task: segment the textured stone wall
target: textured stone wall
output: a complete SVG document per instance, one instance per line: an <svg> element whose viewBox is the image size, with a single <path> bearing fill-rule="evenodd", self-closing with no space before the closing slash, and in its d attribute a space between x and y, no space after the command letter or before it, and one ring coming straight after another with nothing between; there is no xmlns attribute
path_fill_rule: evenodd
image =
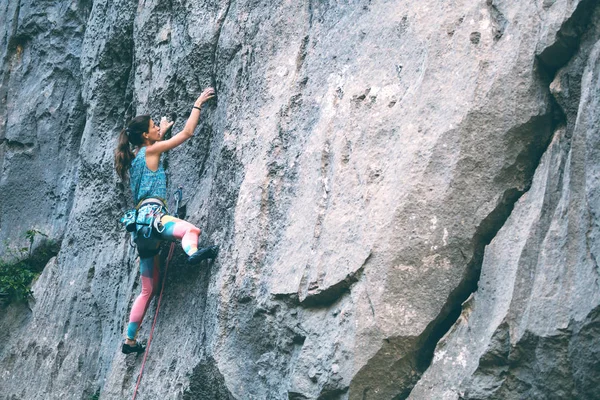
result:
<svg viewBox="0 0 600 400"><path fill-rule="evenodd" d="M486 249L478 289L464 304L461 316L449 334L438 344L432 365L413 391L410 398L467 399L543 398L550 399L598 399L600 361L597 336L600 332L600 302L598 256L598 134L600 110L600 9L596 8L592 18L593 24L583 37L580 48L567 65L559 70L550 86L553 95L564 112L566 121L559 126L536 171L531 189L518 202L509 219Z"/></svg>
<svg viewBox="0 0 600 400"><path fill-rule="evenodd" d="M0 127L1 192L0 239L17 244L24 230L35 227L63 245L34 285L31 304L3 307L0 319L0 399L120 399L132 396L142 358L119 354L130 305L139 291L136 254L117 222L121 212L132 202L127 187L116 179L112 162L117 133L131 115L176 116L175 131L182 128L193 101L204 86L215 86L218 98L205 106L195 137L166 156L170 192L183 184L188 220L203 228L201 243L220 243L220 258L199 268L186 266L180 249L168 270L161 312L138 399L279 399L596 398L598 341L597 182L599 90L597 0L516 2L498 0L401 2L374 0L349 2L117 1L77 1L17 2L0 6L2 53ZM139 337L147 338L154 305L149 310Z"/></svg>
<svg viewBox="0 0 600 400"><path fill-rule="evenodd" d="M78 152L85 123L85 107L82 97L82 87L84 80L80 71L80 54L90 8L88 4L50 1L34 2L7 1L0 5L0 44L2 66L0 72L0 192L3 199L0 203L0 242L13 244L26 230L36 229L54 237L62 237L72 208L77 179ZM1 246L0 255L6 252L5 246Z"/></svg>

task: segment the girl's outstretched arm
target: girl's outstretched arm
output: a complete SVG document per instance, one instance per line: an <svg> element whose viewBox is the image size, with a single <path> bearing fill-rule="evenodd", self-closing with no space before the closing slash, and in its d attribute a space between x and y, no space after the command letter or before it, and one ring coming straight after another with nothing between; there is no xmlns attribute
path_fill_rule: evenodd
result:
<svg viewBox="0 0 600 400"><path fill-rule="evenodd" d="M146 152L146 156L158 156L162 153L172 149L180 145L193 136L196 127L200 116L200 109L203 103L215 96L215 92L213 88L206 88L194 103L194 107L185 125L184 129L169 139L162 141L158 141L147 147ZM174 122L168 122L163 118L160 122L160 126L161 132L165 132Z"/></svg>

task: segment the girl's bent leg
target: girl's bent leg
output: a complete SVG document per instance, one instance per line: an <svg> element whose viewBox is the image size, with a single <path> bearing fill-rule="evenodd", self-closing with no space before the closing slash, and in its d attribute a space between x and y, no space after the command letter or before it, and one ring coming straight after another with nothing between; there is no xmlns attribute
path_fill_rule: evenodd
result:
<svg viewBox="0 0 600 400"><path fill-rule="evenodd" d="M201 230L189 222L167 215L166 215L161 218L161 222L164 227L164 229L161 235L163 239L170 240L181 240L183 249L188 256L194 254L198 249L198 241Z"/></svg>
<svg viewBox="0 0 600 400"><path fill-rule="evenodd" d="M140 276L142 283L142 290L140 294L135 300L131 310L127 333L127 339L131 340L135 340L142 321L150 302L150 301L158 286L159 276L159 255L148 258L140 258Z"/></svg>

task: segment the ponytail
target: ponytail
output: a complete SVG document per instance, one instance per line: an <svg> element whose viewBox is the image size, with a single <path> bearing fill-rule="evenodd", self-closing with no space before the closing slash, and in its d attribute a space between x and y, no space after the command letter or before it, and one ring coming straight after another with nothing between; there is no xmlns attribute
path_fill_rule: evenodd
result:
<svg viewBox="0 0 600 400"><path fill-rule="evenodd" d="M122 181L126 180L128 170L131 165L131 163L135 156L130 147L128 134L126 129L123 129L119 136L118 143L117 147L115 151L115 168L118 175Z"/></svg>
<svg viewBox="0 0 600 400"><path fill-rule="evenodd" d="M142 134L149 131L149 126L151 119L149 115L142 115L136 117L130 121L126 129L124 129L120 132L117 147L115 151L115 168L118 175L124 182L127 177L127 173L135 156L131 149L130 144L134 146L141 146L143 143Z"/></svg>

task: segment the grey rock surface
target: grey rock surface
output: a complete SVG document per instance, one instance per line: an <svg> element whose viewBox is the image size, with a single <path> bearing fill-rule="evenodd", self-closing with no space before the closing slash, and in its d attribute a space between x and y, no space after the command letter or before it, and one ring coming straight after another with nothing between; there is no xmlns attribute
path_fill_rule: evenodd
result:
<svg viewBox="0 0 600 400"><path fill-rule="evenodd" d="M85 121L85 108L81 94L83 78L80 72L80 54L89 8L84 2L78 5L67 2L45 2L42 10L33 2L7 2L0 4L0 19L2 26L0 33L0 50L2 65L0 72L0 169L0 242L15 245L15 241L27 230L36 229L53 237L62 237L72 208L77 179L78 150ZM6 252L5 246L1 246L0 255Z"/></svg>
<svg viewBox="0 0 600 400"><path fill-rule="evenodd" d="M495 398L550 396L560 378L572 385L559 388L568 396L587 395L599 380L592 355L598 352L596 237L596 138L598 130L598 51L594 46L597 0L404 2L378 0L350 2L116 1L58 1L5 3L0 10L3 60L0 83L1 240L18 243L24 230L35 227L63 245L33 286L34 296L28 307L13 305L1 310L0 399L120 399L132 397L142 357L122 356L120 347L131 303L139 291L136 256L117 220L132 198L113 170L113 153L118 132L130 116L147 112L154 117L176 113L175 130L182 128L194 99L205 86L217 87L217 99L205 106L195 137L166 156L170 192L183 184L189 220L202 228L201 244L220 243L220 258L199 268L187 267L180 249L169 266L159 318L138 399L379 399L456 397ZM434 347L458 317L461 304L476 288L481 268L479 288L433 356ZM140 336L147 338L155 304L148 310Z"/></svg>
<svg viewBox="0 0 600 400"><path fill-rule="evenodd" d="M600 331L600 300L598 258L598 193L600 104L600 15L598 8L592 19L594 23L586 34L578 51L569 64L560 70L550 86L553 94L565 112L566 124L559 127L535 174L531 189L519 200L507 222L486 249L478 290L463 306L461 317L452 330L438 345L432 365L408 398L470 399L542 398L547 399L598 399L600 361L597 336Z"/></svg>

